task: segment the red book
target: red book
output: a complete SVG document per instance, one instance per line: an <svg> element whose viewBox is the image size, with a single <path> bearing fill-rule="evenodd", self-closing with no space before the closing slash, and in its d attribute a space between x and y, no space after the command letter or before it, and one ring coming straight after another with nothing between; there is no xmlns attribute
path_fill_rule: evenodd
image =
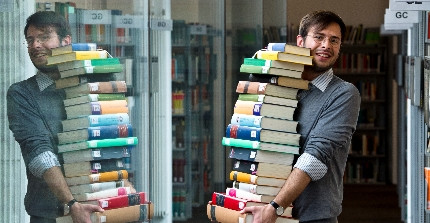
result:
<svg viewBox="0 0 430 223"><path fill-rule="evenodd" d="M133 193L126 195L122 195L108 198L104 199L99 199L98 201L98 205L104 209L106 210L137 205L143 204L147 204L148 202L146 199L146 193L144 192L136 192L138 193Z"/></svg>
<svg viewBox="0 0 430 223"><path fill-rule="evenodd" d="M213 191L212 200L212 204L233 210L235 210L239 211L245 208L247 201L247 200L242 199L234 197L229 196L225 194L214 192Z"/></svg>

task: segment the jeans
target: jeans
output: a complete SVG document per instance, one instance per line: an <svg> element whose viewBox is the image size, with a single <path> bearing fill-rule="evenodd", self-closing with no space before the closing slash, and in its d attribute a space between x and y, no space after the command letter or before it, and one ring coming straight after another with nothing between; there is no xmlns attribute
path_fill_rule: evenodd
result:
<svg viewBox="0 0 430 223"><path fill-rule="evenodd" d="M50 219L42 217L34 216L30 216L30 223L56 223L56 219Z"/></svg>

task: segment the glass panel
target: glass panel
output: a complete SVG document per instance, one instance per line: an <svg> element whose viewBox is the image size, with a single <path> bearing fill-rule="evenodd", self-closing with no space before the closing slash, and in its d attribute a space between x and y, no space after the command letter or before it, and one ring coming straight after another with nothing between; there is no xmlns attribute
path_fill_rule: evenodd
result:
<svg viewBox="0 0 430 223"><path fill-rule="evenodd" d="M186 1L172 1L171 5L173 25L172 38L172 110L173 192L173 212L174 220L184 221L201 213L194 212L205 212L206 204L215 187L224 188L224 172L223 168L225 160L224 151L220 141L225 130L224 122L225 118L224 112L225 104L224 97L225 93L224 78L225 63L224 53L224 1L188 0ZM204 207L193 212L193 207Z"/></svg>

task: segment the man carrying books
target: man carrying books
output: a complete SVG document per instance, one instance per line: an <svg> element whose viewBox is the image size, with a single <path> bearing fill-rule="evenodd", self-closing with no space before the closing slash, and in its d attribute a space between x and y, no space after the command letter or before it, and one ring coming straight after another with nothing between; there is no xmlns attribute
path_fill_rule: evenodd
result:
<svg viewBox="0 0 430 223"><path fill-rule="evenodd" d="M291 203L293 204L292 217L299 219L301 223L336 223L342 209L341 204L343 197L343 184L342 180L352 135L356 128L360 102L360 96L358 91L352 84L348 83L333 75L332 67L339 55L341 44L345 31L345 25L340 17L331 11L314 11L302 18L297 39L297 46L310 48L313 59L313 66L306 66L302 74L303 79L311 81L311 88L298 93L299 104L298 109L299 132L302 136L301 142L300 156L294 166L293 170L281 190L270 204L263 206L247 207L242 212L251 212L254 217L254 223L267 222L273 223Z"/></svg>
<svg viewBox="0 0 430 223"><path fill-rule="evenodd" d="M61 46L69 45L71 41L70 27L64 18L52 11L42 11L35 13L28 18L24 31L27 43L28 53L33 64L38 70L37 74L26 80L13 84L9 89L7 95L7 111L9 122L9 127L13 133L16 140L20 145L22 154L27 170L28 185L24 203L27 212L30 216L30 223L43 222L56 222L55 218L70 213L74 222L89 222L91 212L103 212L102 208L96 205L80 204L73 197L62 173L59 160L57 156L57 133L61 131L61 120L66 118L63 102L65 98L64 91L55 88L54 81L60 77L57 66L47 66L47 57L51 55L51 49Z"/></svg>

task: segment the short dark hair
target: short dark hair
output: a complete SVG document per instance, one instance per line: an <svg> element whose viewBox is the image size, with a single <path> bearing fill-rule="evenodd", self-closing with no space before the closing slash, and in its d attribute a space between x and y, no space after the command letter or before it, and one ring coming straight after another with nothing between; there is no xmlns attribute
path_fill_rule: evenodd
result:
<svg viewBox="0 0 430 223"><path fill-rule="evenodd" d="M300 35L305 38L308 33L310 28L315 26L317 32L322 30L332 23L336 23L340 26L341 32L341 39L343 39L345 34L346 28L346 27L343 21L340 16L333 12L324 10L318 10L310 13L303 17L300 23L299 31L299 35Z"/></svg>
<svg viewBox="0 0 430 223"><path fill-rule="evenodd" d="M42 29L53 28L56 32L60 39L60 40L68 35L71 35L71 32L70 27L68 22L64 17L57 13L52 11L38 11L27 18L26 23L26 25L24 29L24 34L26 38L27 36L27 31L30 25L32 25L38 28Z"/></svg>

